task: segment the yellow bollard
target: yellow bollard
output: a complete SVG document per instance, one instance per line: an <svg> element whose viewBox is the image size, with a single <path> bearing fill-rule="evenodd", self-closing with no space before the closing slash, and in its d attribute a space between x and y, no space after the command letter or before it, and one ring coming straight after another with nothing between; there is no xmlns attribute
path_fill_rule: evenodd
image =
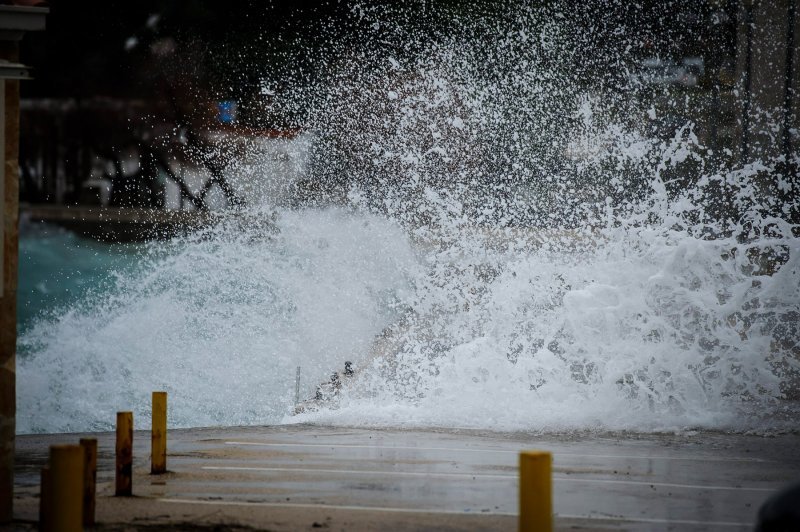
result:
<svg viewBox="0 0 800 532"><path fill-rule="evenodd" d="M520 453L519 472L520 499L519 514L519 532L548 532L553 530L552 485L551 471L552 467L552 454L544 451L529 451Z"/></svg>
<svg viewBox="0 0 800 532"><path fill-rule="evenodd" d="M53 529L51 521L51 516L53 515L52 500L52 495L50 477L50 470L48 466L44 466L41 470L40 485L39 527L40 532L49 532Z"/></svg>
<svg viewBox="0 0 800 532"><path fill-rule="evenodd" d="M151 444L151 474L157 474L166 473L167 435L167 392L152 392L152 421Z"/></svg>
<svg viewBox="0 0 800 532"><path fill-rule="evenodd" d="M61 532L75 531L79 532L83 530L82 515L82 505L84 461L84 451L80 445L55 445L50 447L50 486L49 490L52 512L47 516L46 520L53 530Z"/></svg>
<svg viewBox="0 0 800 532"><path fill-rule="evenodd" d="M83 525L86 527L93 527L95 523L96 493L97 452L97 440L94 438L82 438L79 443L84 452L84 465L83 506Z"/></svg>
<svg viewBox="0 0 800 532"><path fill-rule="evenodd" d="M133 416L132 412L117 412L116 439L116 471L115 496L132 496L132 470L133 452L132 448L133 440Z"/></svg>

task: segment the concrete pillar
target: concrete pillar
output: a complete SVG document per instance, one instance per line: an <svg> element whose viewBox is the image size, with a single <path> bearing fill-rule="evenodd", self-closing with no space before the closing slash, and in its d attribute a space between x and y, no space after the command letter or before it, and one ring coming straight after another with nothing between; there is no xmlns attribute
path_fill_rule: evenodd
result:
<svg viewBox="0 0 800 532"><path fill-rule="evenodd" d="M0 523L9 522L12 516L14 444L15 433L16 393L15 370L17 274L18 252L18 196L19 180L18 161L19 139L19 80L0 80L4 86L4 106L5 124L0 123L3 128L4 146L0 146L3 151L2 189L2 292L0 296ZM18 42L0 42L0 59L18 63Z"/></svg>
<svg viewBox="0 0 800 532"><path fill-rule="evenodd" d="M19 41L25 32L45 29L45 16L49 12L46 8L0 5L0 85L0 204L2 211L0 222L0 524L9 522L13 517L13 474L16 420L16 307L18 263L19 173L18 157L19 149L19 79L28 77L27 67L19 63Z"/></svg>

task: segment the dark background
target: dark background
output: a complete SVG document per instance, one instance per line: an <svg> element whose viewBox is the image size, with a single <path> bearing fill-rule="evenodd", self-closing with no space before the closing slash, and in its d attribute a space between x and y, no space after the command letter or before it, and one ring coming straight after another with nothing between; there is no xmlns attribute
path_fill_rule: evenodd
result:
<svg viewBox="0 0 800 532"><path fill-rule="evenodd" d="M124 158L123 150L155 149L167 158L178 137L177 130L200 132L204 124L214 124L217 101L238 101L237 126L266 130L283 131L305 127L302 99L297 106L296 92L335 71L337 59L369 38L382 43L381 36L370 28L372 18L359 16L362 10L372 10L399 24L386 24L386 43L397 48L391 55L410 54L426 40L462 35L464 18L475 17L488 21L482 31L500 32L513 25L518 1L432 0L350 2L344 1L240 1L198 0L75 2L52 0L46 31L27 35L22 43L21 60L33 68L34 80L22 83L21 196L23 203L85 203L83 183L99 159L115 163ZM678 62L684 57L703 57L707 74L699 81L706 92L718 91L724 68L732 71L739 0L645 1L640 2L596 0L578 3L564 0L532 2L546 13L567 14L576 50L558 66L589 87L623 83L626 70L611 62L628 49L627 61L656 57ZM117 190L157 190L146 167L135 179L149 183L142 189L118 169L107 171ZM112 197L113 205L161 206L156 192ZM197 143L183 155L201 164L209 163L208 151ZM276 96L266 103L260 92L266 88ZM281 99L293 101L290 111L280 105ZM672 122L684 124L688 116L676 116ZM672 132L671 122L662 129Z"/></svg>
<svg viewBox="0 0 800 532"><path fill-rule="evenodd" d="M239 1L197 0L76 2L53 0L45 32L29 34L23 42L22 58L35 68L36 79L23 85L23 97L82 98L96 96L149 98L161 95L157 68L167 71L168 78L190 78L203 89L235 93L259 77L279 80L288 67L314 75L314 69L297 50L312 47L335 34L343 39L356 38L360 30L354 12L360 3L352 2L296 0L292 1ZM718 55L731 55L733 25L710 28L709 14L723 10L736 19L737 2L671 1L619 2L589 2L544 2L578 13L577 20L584 20L597 45L620 46L620 32L632 45L647 49L647 54L678 58L690 55L703 55L712 65ZM501 21L514 3L497 1L418 0L403 3L408 17L434 32L458 31L457 25L449 27L448 15L496 17ZM168 65L154 65L152 46L164 41L174 43L174 56ZM587 61L602 55L596 50L585 50ZM153 28L146 26L150 15L160 16ZM134 36L138 45L126 51L126 42ZM363 6L377 6L381 2L363 2ZM387 7L397 3L383 2Z"/></svg>

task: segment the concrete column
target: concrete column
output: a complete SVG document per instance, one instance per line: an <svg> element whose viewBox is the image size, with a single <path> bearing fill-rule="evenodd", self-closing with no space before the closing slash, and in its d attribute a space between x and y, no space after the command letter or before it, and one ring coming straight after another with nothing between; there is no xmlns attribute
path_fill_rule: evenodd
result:
<svg viewBox="0 0 800 532"><path fill-rule="evenodd" d="M3 136L5 140L4 146L0 146L3 156L0 162L3 166L2 197L2 293L0 297L0 523L12 520L14 447L15 441L16 386L15 377L16 310L18 250L18 205L19 171L18 166L19 134L19 80L0 80L5 86L4 109L5 119ZM0 58L18 63L18 42L0 42Z"/></svg>

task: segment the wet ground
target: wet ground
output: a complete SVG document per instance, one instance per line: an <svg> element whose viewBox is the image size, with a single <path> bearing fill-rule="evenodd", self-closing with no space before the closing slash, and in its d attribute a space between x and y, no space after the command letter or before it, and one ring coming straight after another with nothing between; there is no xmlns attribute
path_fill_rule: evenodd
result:
<svg viewBox="0 0 800 532"><path fill-rule="evenodd" d="M135 457L134 498L113 498L113 433L98 433L99 451L97 520L106 529L238 529L298 530L323 528L333 530L513 530L517 527L518 497L517 461L520 450L541 449L553 452L553 488L557 530L751 530L759 507L775 490L800 479L800 433L769 437L712 433L690 433L675 435L598 434L536 435L465 430L375 429L295 425L270 427L171 430L169 434L168 474L149 476L150 432L137 432L134 439ZM46 460L49 444L76 443L81 435L46 435L18 437L15 512L18 528L33 527L38 516L39 470Z"/></svg>

